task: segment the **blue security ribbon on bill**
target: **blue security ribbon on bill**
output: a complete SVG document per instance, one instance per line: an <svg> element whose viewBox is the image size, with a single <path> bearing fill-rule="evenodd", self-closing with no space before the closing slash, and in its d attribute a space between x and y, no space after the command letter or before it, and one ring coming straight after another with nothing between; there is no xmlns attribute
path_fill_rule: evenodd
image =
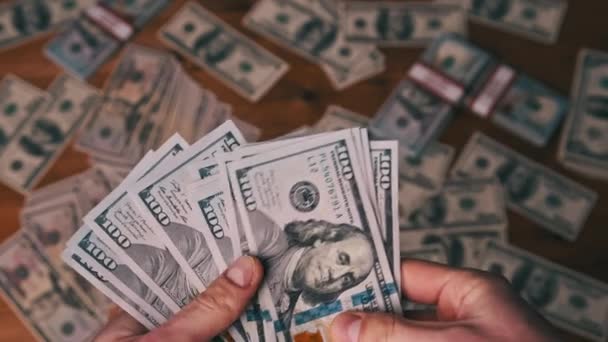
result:
<svg viewBox="0 0 608 342"><path fill-rule="evenodd" d="M342 303L338 300L331 302L322 304L308 310L300 312L294 315L295 325L301 325L316 320L320 318L332 315L336 313L344 311Z"/></svg>

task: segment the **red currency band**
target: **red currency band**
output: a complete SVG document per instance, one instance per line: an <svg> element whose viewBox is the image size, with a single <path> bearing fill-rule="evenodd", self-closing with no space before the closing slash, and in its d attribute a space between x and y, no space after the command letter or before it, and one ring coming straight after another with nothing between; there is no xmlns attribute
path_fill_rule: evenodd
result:
<svg viewBox="0 0 608 342"><path fill-rule="evenodd" d="M134 28L127 20L105 6L99 5L94 5L94 6L87 8L84 13L88 19L94 23L101 29L114 37L120 41L123 42L127 41L134 33Z"/></svg>
<svg viewBox="0 0 608 342"><path fill-rule="evenodd" d="M410 69L408 72L408 78L423 88L452 105L458 104L464 95L464 86L444 73L422 62L416 62Z"/></svg>
<svg viewBox="0 0 608 342"><path fill-rule="evenodd" d="M505 95L510 87L513 83L516 77L516 72L509 66L502 64L496 67L481 89L473 99L469 106L470 110L481 117L487 117L493 112L500 101Z"/></svg>

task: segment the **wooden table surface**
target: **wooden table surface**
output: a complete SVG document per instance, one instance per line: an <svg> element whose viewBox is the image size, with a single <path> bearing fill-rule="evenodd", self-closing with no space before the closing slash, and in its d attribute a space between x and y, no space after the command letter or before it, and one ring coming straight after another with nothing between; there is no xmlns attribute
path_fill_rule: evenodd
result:
<svg viewBox="0 0 608 342"><path fill-rule="evenodd" d="M373 115L423 49L402 48L382 49L387 56L387 70L380 75L342 91L335 91L319 67L245 29L240 23L242 17L253 4L253 0L198 1L245 34L254 39L289 63L292 68L258 103L252 104L191 63L185 61L185 69L205 87L215 92L219 98L233 106L236 115L262 128L264 139L274 137L305 124L315 124L329 104L337 104L369 116ZM602 281L608 282L608 210L608 183L594 180L565 170L556 160L558 136L554 137L547 148L536 148L488 122L461 111L441 137L441 141L457 147L459 151L474 131L480 130L557 171L597 191L600 195L599 200L578 240L574 243L567 242L551 234L529 220L510 212L509 238L513 244ZM583 47L602 49L608 52L608 27L605 16L608 11L608 0L570 1L564 26L557 45L543 45L484 26L469 24L469 35L472 41L564 94L569 94L577 53ZM0 76L13 73L44 89L61 70L43 55L42 48L51 36L46 36L0 53ZM0 241L19 229L18 215L23 203L22 196L0 185ZM68 147L40 184L47 184L84 170L87 166L86 156ZM0 301L0 341L25 341L33 339L31 335L4 302ZM133 41L155 47L164 48L156 37L157 30L186 1L171 1L170 5L134 37ZM115 65L115 56L90 79L91 83L100 87ZM564 333L564 338L569 341L584 340Z"/></svg>

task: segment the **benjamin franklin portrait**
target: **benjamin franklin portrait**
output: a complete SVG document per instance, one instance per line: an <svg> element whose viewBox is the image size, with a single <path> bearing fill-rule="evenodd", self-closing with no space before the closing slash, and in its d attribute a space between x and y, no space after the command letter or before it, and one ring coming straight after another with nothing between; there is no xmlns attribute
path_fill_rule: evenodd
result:
<svg viewBox="0 0 608 342"><path fill-rule="evenodd" d="M410 12L404 11L396 11L393 13L388 9L383 8L379 11L376 23L376 29L383 39L407 39L411 37L415 28L415 24Z"/></svg>
<svg viewBox="0 0 608 342"><path fill-rule="evenodd" d="M556 299L558 294L559 281L557 275L544 269L537 267L531 263L523 263L514 273L511 282L513 288L518 293L528 302L538 308L542 308L548 305ZM489 270L494 273L502 275L504 268L501 264L492 264Z"/></svg>
<svg viewBox="0 0 608 342"><path fill-rule="evenodd" d="M535 171L519 164L515 161L509 161L497 170L497 176L503 185L509 199L512 201L521 203L530 198L536 191L539 185L539 180Z"/></svg>
<svg viewBox="0 0 608 342"><path fill-rule="evenodd" d="M363 230L348 224L336 224L322 220L292 221L282 228L258 210L249 214L258 247L258 254L264 263L266 274L266 281L268 285L283 328L288 329L290 325L296 304L311 307L336 300L343 292L361 283L370 273L374 264L374 254L372 240Z"/></svg>
<svg viewBox="0 0 608 342"><path fill-rule="evenodd" d="M129 254L134 260L154 281L159 286L178 303L182 306L190 302L198 293L187 277L175 259L168 250L141 244L134 244L127 249ZM209 285L219 274L203 234L187 226L172 222L164 229L174 244L197 274L205 286ZM141 297L149 301L151 293Z"/></svg>

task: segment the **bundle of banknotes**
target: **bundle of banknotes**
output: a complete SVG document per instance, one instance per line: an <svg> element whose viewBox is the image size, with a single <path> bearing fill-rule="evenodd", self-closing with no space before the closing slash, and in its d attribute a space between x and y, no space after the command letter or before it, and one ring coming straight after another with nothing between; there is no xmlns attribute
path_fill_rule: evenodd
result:
<svg viewBox="0 0 608 342"><path fill-rule="evenodd" d="M0 118L0 181L7 186L23 194L30 192L54 162L86 119L97 109L101 100L101 93L89 85L67 75L60 75L51 83L45 91L13 75L7 75L0 82L0 107L2 111Z"/></svg>
<svg viewBox="0 0 608 342"><path fill-rule="evenodd" d="M144 25L170 2L166 0L142 0L132 1L110 0L103 0L97 2L91 1L90 6L83 8L79 16L74 20L45 47L45 53L53 61L59 65L67 72L83 80L89 77Z"/></svg>
<svg viewBox="0 0 608 342"><path fill-rule="evenodd" d="M440 3L455 4L460 6L467 11L469 17L472 21L514 34L545 44L552 44L557 41L567 10L568 4L568 0L544 0L540 1L534 0L435 0Z"/></svg>
<svg viewBox="0 0 608 342"><path fill-rule="evenodd" d="M37 189L28 195L20 215L21 229L0 246L0 288L5 299L34 335L41 341L89 341L106 322L112 303L106 296L66 264L61 256L67 242L81 225L81 218L122 181L122 177L111 170L94 167L83 172Z"/></svg>
<svg viewBox="0 0 608 342"><path fill-rule="evenodd" d="M579 55L571 96L573 102L569 116L562 134L558 155L558 159L568 168L594 178L608 180L608 53L595 50L582 50Z"/></svg>
<svg viewBox="0 0 608 342"><path fill-rule="evenodd" d="M0 6L0 50L15 47L25 43L37 37L54 31L72 21L79 16L81 11L95 4L97 0L49 0L45 1L35 0L14 0L16 1L3 2Z"/></svg>
<svg viewBox="0 0 608 342"><path fill-rule="evenodd" d="M75 147L89 154L95 164L102 164L118 169L130 171L136 161L143 157L146 151L157 147L173 133L178 132L189 142L193 142L216 127L227 119L232 119L241 129L246 137L251 141L257 140L262 132L258 128L235 117L230 106L219 99L210 91L201 87L199 83L186 74L176 59L168 52L129 43L121 56L116 67L106 82L102 103L79 135Z"/></svg>
<svg viewBox="0 0 608 342"><path fill-rule="evenodd" d="M239 255L255 254L266 264L266 279L257 297L244 314L226 333L234 340L283 340L311 334L326 338L332 318L342 311L353 309L401 313L399 288L398 185L397 141L370 141L366 129L354 128L293 138L283 138L264 143L248 144L239 130L230 120L191 145L178 135L173 136L155 150L148 152L119 186L84 216L83 224L68 242L63 257L66 262L108 297L149 329L161 324L177 312L201 292Z"/></svg>
<svg viewBox="0 0 608 342"><path fill-rule="evenodd" d="M334 0L264 0L257 2L243 20L243 26L313 62L319 64L335 88L341 90L360 81L371 78L385 70L385 57L376 46L423 46L442 33L449 32L466 33L466 15L460 6L434 3L400 3L365 1L340 3Z"/></svg>
<svg viewBox="0 0 608 342"><path fill-rule="evenodd" d="M532 144L539 146L545 146L560 126L569 109L569 103L567 99L531 77L501 62L489 53L467 41L459 35L452 33L439 36L429 47L407 73L406 77L396 88L377 113L372 124L372 130L376 135L399 139L402 146L414 157L419 156L424 149L439 136L452 119L456 108L463 106L480 117L491 117L494 123Z"/></svg>

